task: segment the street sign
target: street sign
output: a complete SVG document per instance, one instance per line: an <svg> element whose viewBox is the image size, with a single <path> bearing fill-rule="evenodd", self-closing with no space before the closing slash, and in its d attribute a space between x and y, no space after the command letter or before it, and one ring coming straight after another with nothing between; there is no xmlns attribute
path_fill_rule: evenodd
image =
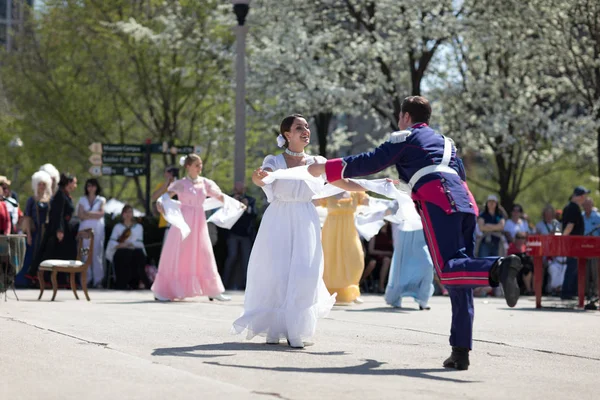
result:
<svg viewBox="0 0 600 400"><path fill-rule="evenodd" d="M127 164L128 166L135 165L143 165L145 161L145 157L141 155L124 156L120 155L101 155L101 165L110 165ZM91 156L90 159L91 162Z"/></svg>
<svg viewBox="0 0 600 400"><path fill-rule="evenodd" d="M89 168L88 172L93 176L101 176L102 174L102 170L101 166L93 166Z"/></svg>
<svg viewBox="0 0 600 400"><path fill-rule="evenodd" d="M102 144L102 153L145 153L145 145L131 144Z"/></svg>
<svg viewBox="0 0 600 400"><path fill-rule="evenodd" d="M95 143L90 144L89 149L92 153L102 153L102 144L98 142L93 142Z"/></svg>
<svg viewBox="0 0 600 400"><path fill-rule="evenodd" d="M98 142L94 142L88 147L91 152L100 154L105 153L145 153L145 146L137 144L103 144Z"/></svg>
<svg viewBox="0 0 600 400"><path fill-rule="evenodd" d="M142 176L147 174L147 168L143 167L123 167L101 166L93 166L89 169L89 173L95 176L125 176L129 177Z"/></svg>
<svg viewBox="0 0 600 400"><path fill-rule="evenodd" d="M103 157L99 154L93 154L89 157L89 161L92 165L97 166L102 165L103 159Z"/></svg>
<svg viewBox="0 0 600 400"><path fill-rule="evenodd" d="M195 146L175 146L169 147L166 141L162 143L163 144L159 143L151 144L150 149L151 153L158 153L181 154L187 154L191 153L195 151Z"/></svg>
<svg viewBox="0 0 600 400"><path fill-rule="evenodd" d="M99 154L110 153L114 154L117 153L125 153L129 154L136 153L146 153L146 145L132 144L106 144L95 142L88 147L91 152ZM154 143L150 145L150 153L157 153L184 154L194 153L199 154L201 150L201 146L173 146L169 147L167 142L161 143Z"/></svg>

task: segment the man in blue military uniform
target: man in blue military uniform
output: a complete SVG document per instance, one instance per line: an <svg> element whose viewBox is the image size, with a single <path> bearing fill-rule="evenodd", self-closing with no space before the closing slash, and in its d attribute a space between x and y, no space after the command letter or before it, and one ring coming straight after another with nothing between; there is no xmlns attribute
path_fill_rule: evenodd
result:
<svg viewBox="0 0 600 400"><path fill-rule="evenodd" d="M419 95L404 99L399 118L400 131L392 133L389 140L373 151L340 159L329 160L324 164L313 164L307 168L313 176L325 175L327 181L332 182L341 179L369 175L395 165L401 179L408 183L412 190L411 194L422 220L426 239L436 271L442 283L448 289L452 305L452 320L450 342L452 354L444 363L444 367L465 370L469 367L469 352L472 347L472 332L474 312L473 301L473 287L502 284L507 304L511 307L516 306L520 293L516 277L522 266L518 256L504 257L474 258L475 232L478 209L475 201L467 185L464 167L451 140L437 133L427 125L431 115L430 103Z"/></svg>

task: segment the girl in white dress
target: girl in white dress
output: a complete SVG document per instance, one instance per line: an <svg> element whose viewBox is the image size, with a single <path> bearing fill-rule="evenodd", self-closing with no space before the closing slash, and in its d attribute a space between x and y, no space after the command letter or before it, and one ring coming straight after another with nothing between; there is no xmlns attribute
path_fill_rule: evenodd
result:
<svg viewBox="0 0 600 400"><path fill-rule="evenodd" d="M93 229L94 237L94 243L93 260L87 273L89 287L97 287L101 286L104 275L103 261L104 257L103 253L105 238L104 207L106 203L106 199L101 196L102 190L97 179L91 178L86 181L85 188L85 196L81 197L77 206L77 214L80 220L79 231L89 229Z"/></svg>
<svg viewBox="0 0 600 400"><path fill-rule="evenodd" d="M232 332L237 334L247 331L247 340L257 335L265 336L268 344L276 344L284 337L292 348L303 348L305 342L314 335L317 319L326 316L335 302L336 294L330 295L323 281L323 254L321 244L320 220L312 200L315 192L306 181L298 180L277 180L267 185L262 180L272 171L311 164L317 160L324 163L324 158L308 156L303 152L310 140L310 131L306 119L296 113L282 120L278 142L280 147L286 146L284 154L267 156L261 168L253 172L252 181L264 190L270 203L264 215L250 256L243 314L233 323ZM334 185L349 191L365 191L358 184L342 179Z"/></svg>

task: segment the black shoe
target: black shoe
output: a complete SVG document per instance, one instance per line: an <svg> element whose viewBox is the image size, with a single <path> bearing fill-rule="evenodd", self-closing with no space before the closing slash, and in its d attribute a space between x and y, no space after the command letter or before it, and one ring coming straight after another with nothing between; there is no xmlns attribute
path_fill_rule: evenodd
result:
<svg viewBox="0 0 600 400"><path fill-rule="evenodd" d="M467 348L456 347L452 346L452 352L450 357L444 361L443 366L445 368L453 368L459 370L467 370L470 364L469 359L469 349Z"/></svg>
<svg viewBox="0 0 600 400"><path fill-rule="evenodd" d="M506 302L509 307L513 307L516 305L520 295L520 289L518 284L517 277L522 267L521 259L515 255L511 255L500 259L494 264L490 270L490 281L501 284Z"/></svg>
<svg viewBox="0 0 600 400"><path fill-rule="evenodd" d="M595 300L591 300L587 305L585 305L584 309L587 310L598 310L598 305L597 307L596 303L600 303L600 300L598 299L593 299Z"/></svg>
<svg viewBox="0 0 600 400"><path fill-rule="evenodd" d="M424 310L429 310L432 308L429 306L424 306L426 307L420 306L419 305L419 310L423 311Z"/></svg>

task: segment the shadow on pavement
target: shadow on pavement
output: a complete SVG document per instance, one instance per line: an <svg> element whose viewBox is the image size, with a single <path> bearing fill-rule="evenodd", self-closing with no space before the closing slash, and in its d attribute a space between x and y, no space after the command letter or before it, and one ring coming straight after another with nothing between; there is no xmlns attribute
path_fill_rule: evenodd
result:
<svg viewBox="0 0 600 400"><path fill-rule="evenodd" d="M200 345L185 347L163 348L155 349L152 354L154 356L171 356L182 357L205 358L212 358L230 356L235 355L235 352L245 351L296 352L304 354L323 356L341 356L347 354L343 351L321 352L314 352L303 350L292 349L283 341L278 345L268 345L264 343L234 342ZM230 352L225 354L219 354L214 352ZM203 352L208 352L213 354L203 354Z"/></svg>
<svg viewBox="0 0 600 400"><path fill-rule="evenodd" d="M517 311L542 312L555 312L578 313L583 313L588 310L579 309L572 306L562 306L558 305L556 306L542 306L542 308L538 309L534 307L530 307L508 308L510 307L498 308L501 310Z"/></svg>
<svg viewBox="0 0 600 400"><path fill-rule="evenodd" d="M378 369L386 363L370 359L366 359L364 363L355 366L337 367L317 367L311 368L289 367L271 367L227 364L211 361L205 361L204 364L237 368L283 372L317 373L322 374L364 375L377 376L402 376L448 382L459 383L477 383L477 381L471 381L447 377L432 375L429 373L461 373L458 371L440 368L422 369L409 368L403 369Z"/></svg>
<svg viewBox="0 0 600 400"><path fill-rule="evenodd" d="M408 313L416 311L420 311L418 309L414 308L396 308L389 306L385 307L380 307L360 309L343 309L344 311L351 312L375 312L396 313Z"/></svg>

